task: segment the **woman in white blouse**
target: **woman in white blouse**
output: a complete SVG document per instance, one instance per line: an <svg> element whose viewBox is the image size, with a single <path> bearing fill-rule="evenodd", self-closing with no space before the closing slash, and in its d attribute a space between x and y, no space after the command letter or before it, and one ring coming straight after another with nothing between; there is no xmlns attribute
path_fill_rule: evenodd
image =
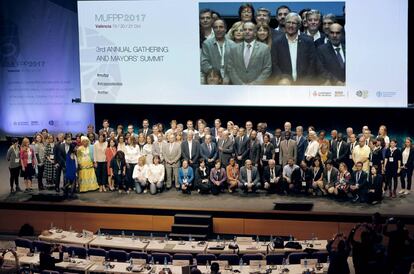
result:
<svg viewBox="0 0 414 274"><path fill-rule="evenodd" d="M146 193L147 180L148 169L148 167L145 163L145 159L147 159L143 156L142 156L138 158L138 163L134 168L132 177L135 183L135 190L137 194L139 194L143 192L144 189Z"/></svg>
<svg viewBox="0 0 414 274"><path fill-rule="evenodd" d="M154 195L158 192L160 192L163 186L165 173L165 169L163 165L161 164L160 163L160 157L156 154L153 158L153 163L149 165L147 173L147 176L149 185L150 193Z"/></svg>
<svg viewBox="0 0 414 274"><path fill-rule="evenodd" d="M143 147L143 154L144 154L146 158L146 162L148 166L149 165L153 162L153 156L152 152L153 144L154 138L153 140L153 135L148 135L146 138L146 143Z"/></svg>
<svg viewBox="0 0 414 274"><path fill-rule="evenodd" d="M117 150L120 151L124 152L125 155L126 153L126 148L125 137L123 135L119 135L121 136L118 136L117 141Z"/></svg>
<svg viewBox="0 0 414 274"><path fill-rule="evenodd" d="M402 149L402 162L400 179L401 183L401 188L402 188L399 194L403 195L407 195L410 193L412 181L413 168L414 164L414 147L412 146L412 142L411 138L407 137L405 140L404 146ZM406 187L406 183L407 181L407 185Z"/></svg>
<svg viewBox="0 0 414 274"><path fill-rule="evenodd" d="M134 168L138 162L138 159L140 155L140 152L138 146L137 147L135 137L131 136L128 143L130 143L126 146L125 157L127 170L126 171L126 189L128 194L132 189L134 184L133 175Z"/></svg>
<svg viewBox="0 0 414 274"><path fill-rule="evenodd" d="M385 148L388 148L389 147L390 139L387 135L387 127L385 125L381 125L379 128L377 139L378 137L382 137L384 140L385 144Z"/></svg>

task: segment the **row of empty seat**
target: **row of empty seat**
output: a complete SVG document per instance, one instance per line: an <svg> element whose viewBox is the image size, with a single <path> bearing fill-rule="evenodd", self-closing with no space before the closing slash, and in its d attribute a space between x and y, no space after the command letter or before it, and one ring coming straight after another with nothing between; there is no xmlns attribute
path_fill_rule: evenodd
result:
<svg viewBox="0 0 414 274"><path fill-rule="evenodd" d="M322 252L322 251L310 253L302 252L296 252L288 254L269 254L265 256L261 253L253 254L245 254L241 257L237 254L221 254L217 256L213 254L198 254L194 256L188 253L176 253L172 255L168 253L154 252L150 254L146 252L118 250L114 249L107 250L100 248L87 248L75 246L65 246L63 251L80 258L85 258L88 256L98 256L103 257L107 260L112 261L124 262L130 259L145 259L148 263L152 261L157 264L161 264L165 262L170 263L174 260L188 260L192 264L194 263L194 259L196 259L198 265L205 265L212 261L219 260L228 261L229 265L238 265L241 258L244 264L249 264L251 260L266 260L266 265L277 265L282 264L283 259L288 259L290 264L299 264L301 259L316 259L320 262L323 263L327 261L328 254L326 251ZM31 250L43 251L45 248L50 246L50 243L36 240L32 241L22 238L17 238L15 241L16 247L20 247L27 248Z"/></svg>

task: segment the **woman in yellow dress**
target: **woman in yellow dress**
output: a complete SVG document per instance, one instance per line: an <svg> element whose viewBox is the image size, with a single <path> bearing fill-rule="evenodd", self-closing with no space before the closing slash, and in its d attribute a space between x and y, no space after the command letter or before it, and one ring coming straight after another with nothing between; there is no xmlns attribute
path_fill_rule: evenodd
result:
<svg viewBox="0 0 414 274"><path fill-rule="evenodd" d="M99 188L96 177L94 167L93 160L93 150L91 150L89 140L86 136L81 136L81 143L82 145L78 148L77 152L77 156L79 168L79 180L80 192L94 191Z"/></svg>

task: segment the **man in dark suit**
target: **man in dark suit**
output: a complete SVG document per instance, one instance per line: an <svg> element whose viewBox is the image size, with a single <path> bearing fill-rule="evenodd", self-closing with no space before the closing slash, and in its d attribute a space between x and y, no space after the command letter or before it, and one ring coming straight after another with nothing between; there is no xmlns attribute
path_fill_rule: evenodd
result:
<svg viewBox="0 0 414 274"><path fill-rule="evenodd" d="M290 189L290 191L294 191L296 193L305 193L303 194L308 195L310 194L309 190L311 189L312 183L312 178L313 178L311 169L309 169L306 163L303 159L300 164L299 168L296 168L292 173L292 175L293 189Z"/></svg>
<svg viewBox="0 0 414 274"><path fill-rule="evenodd" d="M247 159L245 163L245 167L244 165L240 170L240 189L244 191L246 193L252 193L256 192L256 190L260 188L260 176L257 168L253 166L251 160Z"/></svg>
<svg viewBox="0 0 414 274"><path fill-rule="evenodd" d="M256 137L257 137L257 132L254 130L252 130L250 134L249 142L248 147L249 153L248 160L249 158L252 162L252 165L256 167L258 167L260 162L260 144Z"/></svg>
<svg viewBox="0 0 414 274"><path fill-rule="evenodd" d="M352 202L365 202L366 200L366 190L368 179L368 175L362 170L363 166L363 162L357 162L356 165L356 170L352 173L350 186L349 193L348 193L350 198L352 198Z"/></svg>
<svg viewBox="0 0 414 274"><path fill-rule="evenodd" d="M295 139L297 146L297 152L296 163L299 165L302 160L304 160L305 156L304 156L307 146L308 143L305 136L303 136L303 127L301 126L297 126L296 129L296 134L293 138L294 141Z"/></svg>
<svg viewBox="0 0 414 274"><path fill-rule="evenodd" d="M273 160L269 160L269 165L264 169L263 180L264 184L263 188L269 192L267 193L278 193L280 194L287 190L286 185L282 178L282 169L280 165L276 165L274 160L272 159Z"/></svg>
<svg viewBox="0 0 414 274"><path fill-rule="evenodd" d="M314 42L316 47L317 47L323 44L325 39L325 35L324 33L319 31L319 30L321 23L321 15L319 11L314 9L310 10L306 14L307 29L305 33L312 38Z"/></svg>
<svg viewBox="0 0 414 274"><path fill-rule="evenodd" d="M222 134L222 138L218 140L218 155L221 162L224 167L225 167L229 164L229 160L232 156L233 152L233 141L229 137L229 133L226 129Z"/></svg>
<svg viewBox="0 0 414 274"><path fill-rule="evenodd" d="M256 37L257 29L255 24L251 22L247 22L243 24L244 42L237 44L230 54L228 69L228 75L230 78L230 82L234 85L259 85L264 83L269 77L271 75L272 69L271 57L269 47L263 43L256 41Z"/></svg>
<svg viewBox="0 0 414 274"><path fill-rule="evenodd" d="M274 150L275 155L274 159L276 163L276 165L281 165L280 162L280 145L283 138L282 137L281 133L283 132L279 128L275 130L274 138L272 138L272 143L274 147L275 151Z"/></svg>
<svg viewBox="0 0 414 274"><path fill-rule="evenodd" d="M55 184L55 188L56 192L60 192L60 187L61 173L65 174L66 162L66 156L69 150L70 146L72 142L72 137L71 133L66 133L65 136L65 141L55 145L54 150L54 155L56 171Z"/></svg>
<svg viewBox="0 0 414 274"><path fill-rule="evenodd" d="M317 50L319 59L321 64L323 78L330 81L331 85L344 85L346 79L345 44L341 42L342 30L342 26L336 23L335 23L330 26L329 41L325 44L321 45Z"/></svg>
<svg viewBox="0 0 414 274"><path fill-rule="evenodd" d="M323 187L319 186L323 193L325 194L330 193L328 194L333 194L336 185L338 181L338 177L339 173L338 169L333 166L333 162L331 160L327 160L325 163L326 168L324 169L323 178Z"/></svg>
<svg viewBox="0 0 414 274"><path fill-rule="evenodd" d="M104 119L103 122L103 128L99 130L99 133L100 135L103 134L107 137L105 138L109 138L109 137L112 131L113 133L114 131L114 129L110 127L109 128L109 123L108 119Z"/></svg>
<svg viewBox="0 0 414 274"><path fill-rule="evenodd" d="M301 25L301 19L299 15L295 13L289 13L286 19L285 35L282 35L276 38L271 49L272 63L272 81L277 83L280 81L290 81L290 83L299 85L314 84L318 82L315 77L320 71L318 64L316 49L312 38L304 34L299 34L299 30Z"/></svg>
<svg viewBox="0 0 414 274"><path fill-rule="evenodd" d="M342 133L338 133L337 141L335 143L332 150L333 160L334 166L339 169L339 163L344 162L346 162L345 163L349 161L348 152L349 154L349 146L345 141L343 137Z"/></svg>
<svg viewBox="0 0 414 274"><path fill-rule="evenodd" d="M240 168L242 166L249 155L249 138L245 133L245 129L243 128L239 128L239 132L237 133L240 135L235 138L234 146L234 149L236 160Z"/></svg>
<svg viewBox="0 0 414 274"><path fill-rule="evenodd" d="M215 119L214 122L214 126L211 131L211 134L213 138L212 142L217 142L217 141L219 137L219 130L221 127L221 120L219 119Z"/></svg>
<svg viewBox="0 0 414 274"><path fill-rule="evenodd" d="M183 160L187 160L190 166L195 170L197 169L200 155L200 144L197 140L193 140L194 133L192 131L188 131L187 134L187 140L183 141L181 145L182 157Z"/></svg>
<svg viewBox="0 0 414 274"><path fill-rule="evenodd" d="M218 153L217 146L213 141L212 143L212 137L211 135L207 135L205 136L205 140L206 141L201 144L200 152L200 156L204 159L206 164L210 169L214 167L215 162L218 157Z"/></svg>
<svg viewBox="0 0 414 274"><path fill-rule="evenodd" d="M143 126L138 132L141 134L142 133L146 139L147 136L152 134L152 130L153 129L149 128L149 121L148 119L144 119L142 123L142 127Z"/></svg>

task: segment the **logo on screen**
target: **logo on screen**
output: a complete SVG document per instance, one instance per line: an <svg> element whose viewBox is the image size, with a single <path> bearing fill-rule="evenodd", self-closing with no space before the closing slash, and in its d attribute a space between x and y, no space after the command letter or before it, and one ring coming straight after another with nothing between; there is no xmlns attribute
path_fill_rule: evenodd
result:
<svg viewBox="0 0 414 274"><path fill-rule="evenodd" d="M368 90L357 90L356 92L356 96L366 99L368 96Z"/></svg>

